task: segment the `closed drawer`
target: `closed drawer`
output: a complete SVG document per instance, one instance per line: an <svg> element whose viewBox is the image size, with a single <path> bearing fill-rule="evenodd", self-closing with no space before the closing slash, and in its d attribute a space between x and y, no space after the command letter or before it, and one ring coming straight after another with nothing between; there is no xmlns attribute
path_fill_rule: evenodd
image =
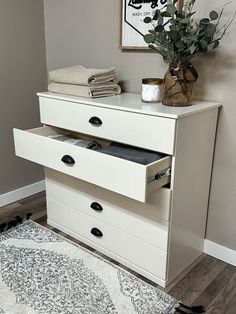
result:
<svg viewBox="0 0 236 314"><path fill-rule="evenodd" d="M63 128L111 140L165 153L173 156L174 147L175 129L176 120L172 119L166 118L111 109L99 107L92 105L83 104L67 101L42 97L39 97L40 105L41 122L46 124ZM93 117L100 118L101 124L94 124L90 122Z"/></svg>
<svg viewBox="0 0 236 314"><path fill-rule="evenodd" d="M49 222L52 221L68 229L86 239L90 241L90 245L93 246L93 243L110 251L143 269L164 280L165 280L166 269L167 253L152 246L132 236L110 226L86 214L80 213L75 209L60 203L54 200L47 199L48 215ZM95 228L102 232L102 237L95 236L91 232Z"/></svg>
<svg viewBox="0 0 236 314"><path fill-rule="evenodd" d="M83 195L87 200L91 199L86 205L86 212L88 207L91 214L93 211L96 218L101 216L99 212L94 211L90 208L91 202L97 202L103 205L107 203L109 207L114 207L118 209L138 216L145 220L159 221L160 220L169 221L170 217L171 197L171 190L164 187L150 193L146 203L142 203L135 200L107 190L100 187L48 168L45 168L46 184L47 195L52 198L69 206L77 208L80 204ZM110 210L105 212L109 214Z"/></svg>
<svg viewBox="0 0 236 314"><path fill-rule="evenodd" d="M123 231L129 234L163 250L167 251L168 239L168 227L170 223L153 218L152 211L151 212L147 206L147 212L139 210L135 208L131 209L123 208L114 204L99 198L98 196L93 196L85 192L69 186L65 187L59 182L55 182L46 177L46 183L47 197L65 204L78 210L78 217L81 212L97 219L113 227ZM90 193L90 189L86 190Z"/></svg>
<svg viewBox="0 0 236 314"><path fill-rule="evenodd" d="M57 133L54 128L46 127L25 131L14 129L14 134L16 155L27 159L59 171L118 193L140 201L145 203L148 192L158 189L170 181L170 177L162 177L158 180L154 179L156 174L170 167L171 163L171 157L167 156L157 161L147 165L143 165L95 151L79 147L75 145L63 142L47 137ZM73 160L73 164L67 164L61 160L65 156L70 156L70 160Z"/></svg>

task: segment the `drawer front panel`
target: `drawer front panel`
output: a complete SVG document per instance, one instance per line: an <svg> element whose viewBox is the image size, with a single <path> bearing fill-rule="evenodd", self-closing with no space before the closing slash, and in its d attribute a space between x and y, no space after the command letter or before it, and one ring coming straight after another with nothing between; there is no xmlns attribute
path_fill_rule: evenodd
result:
<svg viewBox="0 0 236 314"><path fill-rule="evenodd" d="M90 197L93 202L107 202L111 207L114 206L118 208L123 209L128 212L136 214L141 216L145 219L150 219L154 221L164 220L165 221L169 221L171 201L171 190L167 188L162 188L151 193L146 203L143 203L102 188L81 180L72 177L45 167L45 169L47 192L50 197L75 208L80 204L80 194Z"/></svg>
<svg viewBox="0 0 236 314"><path fill-rule="evenodd" d="M82 213L80 213L75 209L50 199L47 199L48 213L48 219L63 226L68 229L87 239L92 243L94 243L120 256L130 262L147 271L164 280L165 280L166 269L167 253L152 246L145 242L141 241L134 237L110 226L94 218ZM99 231L102 231L102 237L99 237ZM93 235L92 233L98 234L98 236Z"/></svg>
<svg viewBox="0 0 236 314"><path fill-rule="evenodd" d="M110 190L129 197L133 198L142 202L146 202L146 196L148 193L148 176L150 168L161 169L171 164L171 157L165 157L146 166L126 160L76 146L72 144L64 143L48 137L46 135L52 135L53 130L48 127L45 127L27 131L23 131L15 129L14 134L16 154L19 156L67 174ZM167 183L165 178L157 182L156 189ZM68 164L64 162L64 158L69 156L72 160L74 164Z"/></svg>
<svg viewBox="0 0 236 314"><path fill-rule="evenodd" d="M168 239L168 229L169 223L158 219L154 220L152 216L149 216L150 212L145 213L145 211L141 212L134 209L130 210L118 206L109 202L76 189L68 187L64 187L58 182L53 182L47 178L46 183L47 197L68 205L86 214L114 227L134 236L135 237L161 249L167 251Z"/></svg>
<svg viewBox="0 0 236 314"><path fill-rule="evenodd" d="M67 129L107 139L140 147L172 155L174 150L175 126L176 121L172 119L122 111L120 110L110 109L60 100L40 97L40 105L41 121L42 123ZM102 124L93 124L91 119L95 117L101 120Z"/></svg>

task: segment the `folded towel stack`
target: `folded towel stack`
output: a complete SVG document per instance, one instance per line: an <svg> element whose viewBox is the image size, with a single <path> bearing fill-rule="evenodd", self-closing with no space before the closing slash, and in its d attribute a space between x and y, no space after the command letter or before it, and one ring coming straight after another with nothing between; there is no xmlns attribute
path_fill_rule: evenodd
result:
<svg viewBox="0 0 236 314"><path fill-rule="evenodd" d="M49 80L52 81L48 86L48 90L52 92L71 95L76 96L86 97L90 98L101 97L116 95L120 94L121 90L119 85L117 84L117 80L115 68L101 69L89 69L79 65L76 66L60 69L49 72Z"/></svg>

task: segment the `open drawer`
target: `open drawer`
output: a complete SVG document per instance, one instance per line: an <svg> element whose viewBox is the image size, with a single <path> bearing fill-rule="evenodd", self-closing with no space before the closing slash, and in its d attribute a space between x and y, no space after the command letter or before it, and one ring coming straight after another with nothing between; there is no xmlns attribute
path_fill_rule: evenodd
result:
<svg viewBox="0 0 236 314"><path fill-rule="evenodd" d="M148 192L158 189L170 181L170 176L171 156L166 156L147 165L144 165L102 153L98 151L84 148L68 143L57 140L51 137L57 134L67 134L66 130L57 129L52 127L44 126L44 127L23 131L18 129L14 129L14 135L16 155L72 176L94 184L145 203ZM78 133L72 136L82 139L95 139ZM96 138L96 141L103 147L109 144L105 141Z"/></svg>

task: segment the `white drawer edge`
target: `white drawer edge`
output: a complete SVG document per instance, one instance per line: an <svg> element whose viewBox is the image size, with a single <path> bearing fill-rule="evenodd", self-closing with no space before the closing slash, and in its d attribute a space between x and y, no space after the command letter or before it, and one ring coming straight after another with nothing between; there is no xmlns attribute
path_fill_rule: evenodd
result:
<svg viewBox="0 0 236 314"><path fill-rule="evenodd" d="M91 106L84 103L80 103L70 102L58 99L40 97L40 108L41 122L47 125L51 125L74 131L99 137L148 149L165 153L169 155L173 155L176 129L176 120L172 119L149 115L141 114L109 108L104 108L96 106ZM88 122L92 116L97 116L102 121L102 125L99 127L94 127ZM155 136L155 134L163 134L164 131L165 137L159 136ZM133 132L129 132L131 125ZM79 117L79 124L77 117Z"/></svg>
<svg viewBox="0 0 236 314"><path fill-rule="evenodd" d="M168 232L169 227L168 229L169 222L163 221L161 219L158 221L165 223L166 225L166 243L165 247L166 249L160 247L142 239L139 237L125 230L122 230L102 219L101 220L98 216L96 217L93 216L88 213L86 213L73 206L71 206L65 203L66 202L59 201L51 197L48 197L47 195L47 200L51 200L58 203L62 204L68 207L70 207L77 211L83 215L86 215L94 219L99 221L104 224L105 224L114 229L120 232L127 234L131 237L137 239L141 242L146 244L163 252L167 253L168 245L168 239L169 237Z"/></svg>
<svg viewBox="0 0 236 314"><path fill-rule="evenodd" d="M62 172L110 190L137 200L144 203L146 202L149 185L147 181L149 174L152 174L152 168L159 169L166 166L167 162L171 163L171 157L164 157L152 163L145 165L134 162L124 159L101 153L96 151L83 148L70 144L58 141L47 136L57 133L54 128L45 126L40 128L25 131L18 129L14 129L15 149L17 155L45 166ZM65 155L69 155L73 157L75 165L71 167L66 166L60 159ZM156 190L168 182L164 181L171 178L167 177L155 182L154 185ZM153 190L152 182L150 186Z"/></svg>
<svg viewBox="0 0 236 314"><path fill-rule="evenodd" d="M144 115L162 117L162 118L179 119L191 115L195 113L204 111L216 108L221 107L221 104L217 102L197 100L193 102L194 106L190 107L178 108L180 110L175 110L176 108L169 107L167 111L160 102L151 104L152 110L150 110L149 103L146 107L141 100L141 95L136 93L123 92L119 95L114 96L110 97L106 97L91 99L87 98L82 98L78 96L74 96L63 94L58 94L46 91L48 92L37 92L37 96L40 98L46 98L60 100L87 105L94 106L102 108L107 108L113 110L117 110L127 112L138 113ZM136 103L136 107L132 104ZM127 105L127 103L132 105L131 106Z"/></svg>
<svg viewBox="0 0 236 314"><path fill-rule="evenodd" d="M60 230L66 234L67 234L78 240L80 240L90 247L94 248L102 253L126 266L132 270L136 271L138 275L139 274L140 274L163 287L167 286L166 285L166 281L145 270L141 268L135 264L130 262L118 255L109 250L108 250L101 246L95 243L90 241L86 238L55 222L49 219L47 219L47 223L51 226ZM120 267L107 260L106 261L111 264L115 266L113 267ZM89 251L91 253L96 255L96 253L94 253L87 249L83 247L84 249ZM66 238L66 240L70 241L71 243L76 244L71 240Z"/></svg>

